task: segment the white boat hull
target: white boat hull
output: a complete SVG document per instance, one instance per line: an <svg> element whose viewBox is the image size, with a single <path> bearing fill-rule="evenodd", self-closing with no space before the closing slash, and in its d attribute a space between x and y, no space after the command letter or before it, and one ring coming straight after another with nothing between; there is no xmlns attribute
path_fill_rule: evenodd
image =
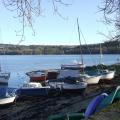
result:
<svg viewBox="0 0 120 120"><path fill-rule="evenodd" d="M0 98L0 105L4 105L8 104L13 103L16 97L14 96L12 97L10 97Z"/></svg>
<svg viewBox="0 0 120 120"><path fill-rule="evenodd" d="M81 82L77 84L70 84L62 82L49 82L49 84L52 88L56 89L59 88L61 90L68 90L73 91L78 90L78 91L82 89L85 89L87 87L87 83L83 82Z"/></svg>
<svg viewBox="0 0 120 120"><path fill-rule="evenodd" d="M51 87L55 89L60 88L61 88L62 85L63 87L64 82L50 82L47 84Z"/></svg>
<svg viewBox="0 0 120 120"><path fill-rule="evenodd" d="M104 79L109 80L113 79L115 74L115 71L109 71L109 72L102 75L101 74L101 78L99 79Z"/></svg>
<svg viewBox="0 0 120 120"><path fill-rule="evenodd" d="M87 84L90 84L88 85L93 84L98 84L101 77L102 76L92 76L86 79Z"/></svg>
<svg viewBox="0 0 120 120"><path fill-rule="evenodd" d="M82 82L78 84L70 84L64 83L62 87L64 87L61 89L70 90L74 90L85 89L87 87L87 83L83 82Z"/></svg>

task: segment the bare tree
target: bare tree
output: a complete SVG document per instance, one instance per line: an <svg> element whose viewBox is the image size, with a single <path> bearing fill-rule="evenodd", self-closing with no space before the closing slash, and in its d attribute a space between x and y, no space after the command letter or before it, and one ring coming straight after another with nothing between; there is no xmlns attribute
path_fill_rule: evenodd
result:
<svg viewBox="0 0 120 120"><path fill-rule="evenodd" d="M108 22L108 24L111 23L115 23L115 27L116 25L117 29L120 29L120 0L103 0L102 5L102 7L100 7L100 10L103 11L105 20L107 24Z"/></svg>
<svg viewBox="0 0 120 120"><path fill-rule="evenodd" d="M105 21L105 23L114 25L116 27L116 31L115 29L114 31L114 35L110 37L108 41L120 41L120 0L102 0L102 4L100 8L101 12L102 10L104 15ZM113 32L113 31L109 31L109 33Z"/></svg>
<svg viewBox="0 0 120 120"><path fill-rule="evenodd" d="M34 35L35 33L35 32L33 28L33 18L34 16L38 16L42 15L42 9L41 5L44 0L2 0L2 2L7 9L11 11L16 11L18 19L19 17L22 24L22 30L18 31L21 33L20 35L21 37L21 41L19 43L23 41L25 37L25 27L26 25L31 27L33 31ZM54 11L58 15L63 18L65 18L60 14L59 10L59 6L58 8L59 5L67 6L71 4L72 3L68 3L64 2L69 0L67 0L46 0L47 3L48 1L52 3L53 4L51 4ZM17 31L17 35L19 35L19 34Z"/></svg>

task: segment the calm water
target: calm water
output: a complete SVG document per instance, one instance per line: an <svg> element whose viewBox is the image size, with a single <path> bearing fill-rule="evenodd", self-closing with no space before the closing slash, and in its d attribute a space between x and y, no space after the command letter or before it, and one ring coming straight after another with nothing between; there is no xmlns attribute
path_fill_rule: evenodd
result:
<svg viewBox="0 0 120 120"><path fill-rule="evenodd" d="M76 60L80 61L80 56L78 55L5 55L3 56L4 55L0 56L0 60L3 72L4 71L10 71L11 73L11 77L9 81L9 87L18 87L22 85L25 82L29 81L29 79L25 74L26 72L34 70L45 69L49 69L60 68L60 65L63 64L68 64L72 63ZM83 55L84 63L87 65L92 65L99 64L100 60L100 55ZM117 58L119 58L120 56L118 55L103 55L103 63L108 65L109 64L113 64L117 62Z"/></svg>

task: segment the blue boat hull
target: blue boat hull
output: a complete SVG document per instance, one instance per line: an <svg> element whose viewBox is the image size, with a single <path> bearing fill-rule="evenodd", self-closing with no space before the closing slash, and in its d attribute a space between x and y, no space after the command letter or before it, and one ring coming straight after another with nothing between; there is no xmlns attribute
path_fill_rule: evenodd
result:
<svg viewBox="0 0 120 120"><path fill-rule="evenodd" d="M95 112L96 108L107 95L108 94L104 93L103 94L96 96L90 103L87 108L85 112L85 117L88 118Z"/></svg>
<svg viewBox="0 0 120 120"><path fill-rule="evenodd" d="M18 89L16 92L16 94L19 96L17 97L28 96L45 96L49 94L50 88L20 88L22 89Z"/></svg>

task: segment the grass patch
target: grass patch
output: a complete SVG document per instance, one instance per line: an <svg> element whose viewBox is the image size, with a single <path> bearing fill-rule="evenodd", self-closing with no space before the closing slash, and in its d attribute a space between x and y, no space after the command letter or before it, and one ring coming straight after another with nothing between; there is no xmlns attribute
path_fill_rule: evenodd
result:
<svg viewBox="0 0 120 120"><path fill-rule="evenodd" d="M116 111L120 111L120 100L110 105L106 108L101 111L103 112Z"/></svg>

